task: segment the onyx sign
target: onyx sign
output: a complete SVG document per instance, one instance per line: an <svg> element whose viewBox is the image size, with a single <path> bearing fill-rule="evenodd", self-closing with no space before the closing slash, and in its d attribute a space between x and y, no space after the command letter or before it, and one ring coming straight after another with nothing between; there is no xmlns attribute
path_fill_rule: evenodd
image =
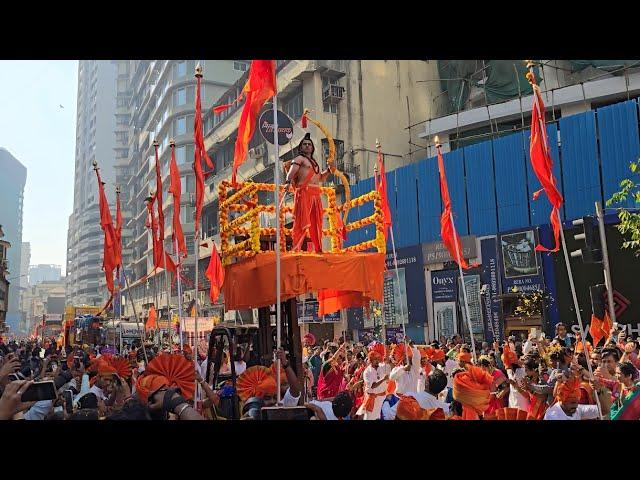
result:
<svg viewBox="0 0 640 480"><path fill-rule="evenodd" d="M284 113L278 110L277 112L278 130L278 145L282 146L288 144L293 137L293 124L291 119ZM261 134L266 141L271 144L274 144L273 108L264 111L260 117L258 123Z"/></svg>

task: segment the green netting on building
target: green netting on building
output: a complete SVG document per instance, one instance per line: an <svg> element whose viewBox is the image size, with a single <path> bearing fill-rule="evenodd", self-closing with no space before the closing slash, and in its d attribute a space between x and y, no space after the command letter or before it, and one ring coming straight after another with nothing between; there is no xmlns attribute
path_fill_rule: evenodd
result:
<svg viewBox="0 0 640 480"><path fill-rule="evenodd" d="M448 98L449 113L462 110L468 98L471 86L477 86L485 89L488 104L497 103L524 95L529 95L533 91L525 76L527 69L523 60L484 60L452 60L438 61L438 66L442 88L447 92ZM477 82L483 78L482 70L484 66L487 78L485 86ZM539 70L535 66L534 71L538 82L540 81Z"/></svg>
<svg viewBox="0 0 640 480"><path fill-rule="evenodd" d="M611 71L619 69L623 67L640 66L640 60L569 60L573 71L578 72L583 70L589 66L607 71Z"/></svg>

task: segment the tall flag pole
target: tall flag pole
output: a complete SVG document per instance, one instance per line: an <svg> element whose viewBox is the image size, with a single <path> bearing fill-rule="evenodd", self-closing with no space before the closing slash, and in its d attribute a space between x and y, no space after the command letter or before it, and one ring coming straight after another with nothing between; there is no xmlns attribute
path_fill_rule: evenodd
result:
<svg viewBox="0 0 640 480"><path fill-rule="evenodd" d="M161 253L162 257L161 261L161 265L164 271L164 276L165 288L168 292L168 276L167 269L164 237L165 233L165 225L163 207L163 189L161 171L161 167L158 153L159 143L156 139L153 142L155 157L155 165L154 165L156 177L156 190L157 206L159 230L159 238L158 242L161 248ZM169 296L167 292L167 314L168 316L169 304ZM160 332L159 325L156 331ZM156 286L159 282L155 282Z"/></svg>
<svg viewBox="0 0 640 480"><path fill-rule="evenodd" d="M398 269L397 258L392 222L392 218L388 200L386 174L383 155L381 151L381 143L376 138L377 160L377 169L374 170L376 189L379 193L382 201L383 219L385 240L389 232L391 235L391 241L394 263L394 267L396 279L398 286L399 295L401 295L400 281ZM404 350L405 360L406 362L408 353L407 344L406 328L404 320L404 303L401 298L400 304L403 334L405 346ZM383 327L385 324L383 317Z"/></svg>
<svg viewBox="0 0 640 480"><path fill-rule="evenodd" d="M119 304L117 313L120 321L122 318L122 279L121 275L122 265L122 232L123 222L121 209L120 194L121 192L119 184L116 188L116 224L115 228L117 252L116 257L116 274L118 285L117 287L118 291ZM114 312L114 317L116 313Z"/></svg>
<svg viewBox="0 0 640 480"><path fill-rule="evenodd" d="M466 286L464 281L463 268L466 269L477 267L477 264L469 265L464 258L460 238L456 230L453 215L446 174L443 157L441 150L441 145L436 137L435 139L437 154L440 183L441 196L444 207L441 216L441 237L445 246L458 265L466 317L471 341L474 362L477 362L477 356L473 331L470 316Z"/></svg>
<svg viewBox="0 0 640 480"><path fill-rule="evenodd" d="M201 169L201 162L203 158L212 171L214 166L206 151L204 143L201 109L201 80L203 76L201 65L198 63L195 68L196 88L194 122L194 162L193 166L196 177L196 209L194 217L195 228L194 237L195 263L195 301L194 306L195 310L194 321L194 365L197 370L198 366L197 341L198 335L198 324L199 266L200 232L201 211L204 198L204 174ZM197 401L199 386L196 381L196 386L194 394L194 401Z"/></svg>
<svg viewBox="0 0 640 480"><path fill-rule="evenodd" d="M100 223L104 234L103 266L106 282L111 296L103 310L106 310L112 301L114 292L113 271L117 268L116 259L116 230L113 223L107 199L104 190L104 183L101 179L97 162L93 160L93 167L98 180L99 196ZM142 343L144 346L144 337L135 308L135 304L131 300L131 294L126 273L122 270L131 302ZM145 360L148 364L147 354L144 350Z"/></svg>
<svg viewBox="0 0 640 480"><path fill-rule="evenodd" d="M535 63L531 59L527 63L528 72L525 76L534 89L534 100L532 110L532 116L530 146L530 153L533 169L550 201L553 206L550 219L555 238L555 246L552 251L540 245L535 246L537 251L550 252L557 252L559 248L558 236L560 237L576 315L582 339L583 351L588 352L585 333L575 287L564 231L562 227L559 208L564 200L556 188L556 182L552 172L553 161L551 157L546 134L546 126L544 120L544 105L539 87L537 86L533 69ZM600 418L603 419L602 411L599 396L595 395ZM589 374L593 376L591 362L587 362ZM534 198L541 192L539 191L534 194Z"/></svg>
<svg viewBox="0 0 640 480"><path fill-rule="evenodd" d="M103 262L102 267L105 273L105 277L106 283L110 296L102 311L107 310L112 303L115 289L114 284L114 270L118 267L117 237L108 203L104 189L104 182L102 181L96 161L94 159L93 166L98 180L99 198L100 224L104 234L103 255Z"/></svg>
<svg viewBox="0 0 640 480"><path fill-rule="evenodd" d="M249 131L243 139L244 156L246 155L246 148L251 138L257 114L263 103L269 96L273 96L273 121L274 143L274 198L276 229L276 344L277 351L281 348L282 342L281 334L282 324L281 281L280 206L279 196L280 192L280 177L277 98L277 89L275 75L275 60L259 61L254 60L252 63L249 83L251 83L253 73L259 76L259 72L263 72L264 77L257 77L256 81L267 82L266 92L264 88L258 91L250 90L243 112L243 118L246 111L250 111L251 117L249 121L253 120L253 124L249 123L246 127ZM281 405L281 362L278 355L276 359L277 403ZM234 164L233 180L234 184L237 165L234 156ZM238 141L235 148L238 155ZM240 127L237 138L240 139ZM244 157L240 160L244 162Z"/></svg>

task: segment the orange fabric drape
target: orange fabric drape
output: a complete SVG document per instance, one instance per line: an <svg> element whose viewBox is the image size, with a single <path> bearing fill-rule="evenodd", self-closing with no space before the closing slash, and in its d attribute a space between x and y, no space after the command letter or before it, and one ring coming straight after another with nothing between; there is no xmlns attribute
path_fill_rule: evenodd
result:
<svg viewBox="0 0 640 480"><path fill-rule="evenodd" d="M364 297L373 299L381 303L383 299L383 287L384 253L315 254L305 253L283 253L281 257L281 283L282 299L286 300L302 294L329 289L334 289L358 292ZM225 267L225 281L222 288L227 309L233 310L262 307L274 304L276 296L275 273L275 252L266 252L240 262Z"/></svg>
<svg viewBox="0 0 640 480"><path fill-rule="evenodd" d="M147 331L153 329L157 328L157 314L155 309L152 305L149 310L148 319L145 326Z"/></svg>
<svg viewBox="0 0 640 480"><path fill-rule="evenodd" d="M468 365L466 371L457 374L453 380L453 397L463 405L463 418L466 420L477 420L482 413L489 407L490 399L490 388L493 381L493 377L481 368L473 365Z"/></svg>
<svg viewBox="0 0 640 480"><path fill-rule="evenodd" d="M321 316L339 311L345 308L361 307L370 300L363 296L361 292L353 291L344 291L332 289L318 291L318 298L319 306L318 315Z"/></svg>

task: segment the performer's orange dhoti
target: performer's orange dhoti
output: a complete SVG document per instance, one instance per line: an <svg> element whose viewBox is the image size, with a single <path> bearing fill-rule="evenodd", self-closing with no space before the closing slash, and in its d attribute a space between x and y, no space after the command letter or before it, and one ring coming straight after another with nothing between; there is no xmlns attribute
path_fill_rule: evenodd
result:
<svg viewBox="0 0 640 480"><path fill-rule="evenodd" d="M308 245L307 250L310 251L314 250L318 253L322 253L322 238L323 208L320 195L321 191L319 186L315 185L308 185L315 172L311 170L303 182L295 191L294 204L293 245L293 251L299 251L305 238L309 236L311 241Z"/></svg>

